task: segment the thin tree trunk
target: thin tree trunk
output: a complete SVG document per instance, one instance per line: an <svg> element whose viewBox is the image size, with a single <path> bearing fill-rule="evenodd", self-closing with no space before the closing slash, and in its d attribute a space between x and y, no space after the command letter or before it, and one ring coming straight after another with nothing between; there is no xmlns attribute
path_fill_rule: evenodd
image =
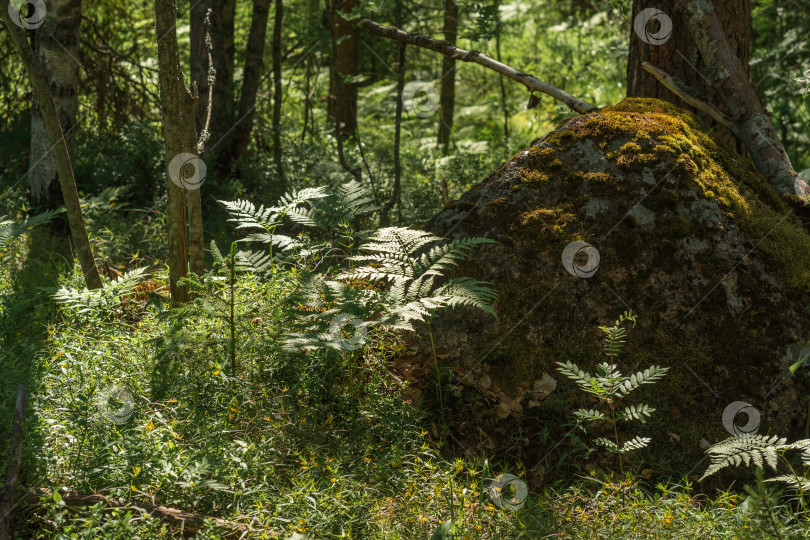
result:
<svg viewBox="0 0 810 540"><path fill-rule="evenodd" d="M95 262L84 222L69 153L57 112L44 71L27 40L24 30L11 21L8 10L0 8L0 18L3 22L14 46L17 50L26 69L41 111L42 119L50 141L53 158L65 206L70 229L88 289L102 288L102 282Z"/></svg>
<svg viewBox="0 0 810 540"><path fill-rule="evenodd" d="M237 116L237 124L234 130L231 157L231 167L240 158L246 154L253 125L253 121L257 95L264 64L263 65L264 46L269 12L270 0L253 0L253 14L247 43L242 85Z"/></svg>
<svg viewBox="0 0 810 540"><path fill-rule="evenodd" d="M187 276L188 268L186 237L186 205L184 188L176 183L177 169L172 169L173 159L186 150L187 141L184 132L188 121L183 119L192 108L188 105L192 98L180 69L176 35L176 2L172 0L155 0L156 27L160 94L163 129L166 156L168 197L166 214L169 226L169 271L171 296L174 301L185 302L189 299L188 287L179 287L178 280Z"/></svg>
<svg viewBox="0 0 810 540"><path fill-rule="evenodd" d="M358 35L356 27L349 21L343 17L342 13L349 13L359 5L359 0L333 0L329 10L329 19L330 31L332 35L333 49L330 73L330 88L327 106L329 119L340 125L340 136L344 138L355 133L357 126L357 87L354 81L347 80L356 76L358 71Z"/></svg>
<svg viewBox="0 0 810 540"><path fill-rule="evenodd" d="M380 227L384 227L388 226L388 214L393 205L400 202L401 194L401 174L402 172L400 154L401 140L401 124L403 107L402 96L404 90L405 82L406 44L402 42L397 42L397 94L395 118L394 163L394 184L391 196L382 207L380 214ZM396 0L395 5L395 24L399 27L403 25L402 14L402 0Z"/></svg>
<svg viewBox="0 0 810 540"><path fill-rule="evenodd" d="M501 106L504 119L503 129L504 131L504 145L507 157L510 155L509 150L509 116L506 101L506 91L503 76L499 76L499 80L501 99ZM500 62L502 61L501 52L501 21L499 9L500 5L500 0L495 0L496 18L496 31L495 35L496 43L496 59Z"/></svg>
<svg viewBox="0 0 810 540"><path fill-rule="evenodd" d="M455 90L455 59L449 56L443 58L440 93L440 119L437 142L445 154L448 152L454 118ZM457 40L458 10L455 0L445 0L444 19L444 40L455 46ZM402 27L400 23L396 23L398 27Z"/></svg>
<svg viewBox="0 0 810 540"><path fill-rule="evenodd" d="M275 0L274 32L273 33L273 63L274 95L272 125L273 133L273 152L279 186L283 188L285 183L282 159L281 127L282 87L282 53L281 49L282 39L283 5L283 0Z"/></svg>

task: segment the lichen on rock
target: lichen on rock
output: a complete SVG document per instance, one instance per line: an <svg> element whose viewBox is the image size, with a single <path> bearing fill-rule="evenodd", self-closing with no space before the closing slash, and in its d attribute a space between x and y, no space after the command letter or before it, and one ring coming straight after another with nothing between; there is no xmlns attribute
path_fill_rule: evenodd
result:
<svg viewBox="0 0 810 540"><path fill-rule="evenodd" d="M657 411L644 430L654 438L647 453L637 459L666 456L686 472L702 458L701 438L716 442L728 436L721 422L722 411L732 401L748 401L762 412L761 433L803 437L807 410L807 375L801 372L787 380L786 349L810 341L810 236L749 161L722 147L699 120L679 108L657 100L628 98L616 105L575 117L516 155L425 226L438 235L489 237L499 242L476 251L458 272L494 283L500 294L497 320L465 311L442 314L434 329L439 345L454 353L447 362L463 369L485 370L494 385L516 400L521 384L555 372L555 364L570 360L587 371L603 360L597 326L611 324L622 311L633 309L640 323L629 332L625 358L618 364L626 374L636 366L655 364L672 368L662 382L638 394ZM480 429L495 440L514 441L514 433L521 432L522 444L504 443L494 451L500 457L530 462L546 453L549 429L559 436L566 412L588 402L566 380L539 406L527 407L520 420L504 420L471 389L448 401L449 413L465 423L456 436L471 443ZM593 277L579 277L566 271L560 259L564 248L576 240L598 249L601 264Z"/></svg>

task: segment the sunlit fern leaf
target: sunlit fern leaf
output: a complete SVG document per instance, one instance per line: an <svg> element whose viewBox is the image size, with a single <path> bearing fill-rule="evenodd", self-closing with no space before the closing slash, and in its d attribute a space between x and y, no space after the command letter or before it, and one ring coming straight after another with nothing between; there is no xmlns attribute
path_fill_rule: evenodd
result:
<svg viewBox="0 0 810 540"><path fill-rule="evenodd" d="M564 362L566 363L559 364L557 368L561 373L573 381L584 390L589 390L593 388L594 384L592 375L582 370L576 365L569 361Z"/></svg>
<svg viewBox="0 0 810 540"><path fill-rule="evenodd" d="M616 453L620 450L614 442L602 437L594 439L594 443L605 448L611 452Z"/></svg>
<svg viewBox="0 0 810 540"><path fill-rule="evenodd" d="M85 313L114 305L119 304L122 297L132 294L140 281L147 277L146 268L139 268L125 273L116 279L105 283L103 288L91 290L85 289L81 290L63 287L58 289L53 296L56 302L81 313Z"/></svg>
<svg viewBox="0 0 810 540"><path fill-rule="evenodd" d="M637 436L632 439L624 443L621 448L620 452L625 453L631 451L640 449L646 447L651 440L651 438L647 437L639 437Z"/></svg>
<svg viewBox="0 0 810 540"><path fill-rule="evenodd" d="M781 482L787 484L791 488L797 490L806 491L810 490L810 480L801 476L785 475L780 475L765 480L765 482Z"/></svg>
<svg viewBox="0 0 810 540"><path fill-rule="evenodd" d="M656 410L645 404L641 405L632 405L625 408L616 415L617 420L622 420L626 421L633 420L637 420L643 423L646 421L646 417L651 417L651 413Z"/></svg>
<svg viewBox="0 0 810 540"><path fill-rule="evenodd" d="M710 447L707 451L711 458L711 464L701 478L701 480L724 468L732 465L736 466L742 464L749 465L753 462L757 466L762 468L766 462L775 471L777 462L779 450L790 448L792 446L786 443L786 439L775 436L770 437L758 435L747 435L740 437L731 437Z"/></svg>
<svg viewBox="0 0 810 540"><path fill-rule="evenodd" d="M10 243L15 239L21 236L30 230L38 226L46 223L50 221L56 216L64 211L64 207L59 209L51 210L38 214L21 222L13 221L9 220L0 222L0 250Z"/></svg>
<svg viewBox="0 0 810 540"><path fill-rule="evenodd" d="M587 421L604 420L608 418L602 413L593 409L589 410L581 409L574 412L574 415L579 419L583 421Z"/></svg>

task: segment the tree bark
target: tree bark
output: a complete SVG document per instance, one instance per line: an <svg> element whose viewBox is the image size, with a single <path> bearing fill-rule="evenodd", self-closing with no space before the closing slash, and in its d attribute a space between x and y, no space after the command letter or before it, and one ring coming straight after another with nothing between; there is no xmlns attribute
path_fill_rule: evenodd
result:
<svg viewBox="0 0 810 540"><path fill-rule="evenodd" d="M769 113L764 108L756 93L754 85L749 81L747 64L742 62L735 52L733 42L728 38L716 11L709 0L689 0L687 4L688 17L685 22L695 41L698 50L706 66L706 76L710 85L714 88L725 110L735 123L735 132L748 151L758 170L781 197L792 201L796 195L808 196L808 186L793 169L787 154L772 125Z"/></svg>
<svg viewBox="0 0 810 540"><path fill-rule="evenodd" d="M60 186L70 229L88 289L102 288L102 282L93 255L82 214L81 207L71 163L70 155L45 73L27 39L24 30L11 21L8 10L0 8L0 18L3 22L14 46L17 50L25 67L32 85L34 94L39 102L42 120L50 142L52 155Z"/></svg>
<svg viewBox="0 0 810 540"><path fill-rule="evenodd" d="M273 153L279 187L283 187L285 184L282 156L283 152L281 138L281 112L283 95L282 86L282 53L281 49L282 43L283 0L275 0L275 7L273 41L272 45L273 65L274 94L272 124L273 134Z"/></svg>
<svg viewBox="0 0 810 540"><path fill-rule="evenodd" d="M643 62L648 62L685 83L707 101L722 109L726 106L709 81L710 66L696 44L694 36L688 29L688 21L692 9L689 3L678 2L671 4L656 3L652 0L633 0L631 22L640 22L646 18L638 16L644 9L657 8L671 20L671 32L663 43L657 44L658 40L650 39L651 43L646 43L632 26L630 30L630 45L627 68L627 97L655 98L670 102L688 110L697 111L668 89L642 67ZM750 0L713 0L716 14L727 38L732 52L738 57L746 77L749 71ZM704 116L708 124L718 129L718 138L737 151L742 151L742 145L728 129L713 122L711 118ZM643 30L654 36L659 32L663 33L665 18L649 19Z"/></svg>
<svg viewBox="0 0 810 540"><path fill-rule="evenodd" d="M333 45L330 74L330 87L327 105L329 119L340 125L340 136L344 138L356 132L357 124L356 111L357 107L357 87L355 81L347 80L356 76L358 72L358 33L356 27L341 15L344 13L348 14L359 5L359 0L333 0L330 7L329 16L329 22Z"/></svg>
<svg viewBox="0 0 810 540"><path fill-rule="evenodd" d="M188 266L186 239L186 204L185 189L176 183L177 170L172 170L172 163L175 157L185 151L188 140L184 134L188 121L185 117L194 108L189 106L192 97L184 81L184 77L180 68L176 35L176 4L174 0L155 0L156 29L158 52L158 64L163 132L166 155L168 200L166 212L169 229L169 271L171 296L174 301L185 302L190 298L188 288L179 286L179 279L187 276Z"/></svg>
<svg viewBox="0 0 810 540"><path fill-rule="evenodd" d="M231 167L240 158L246 154L252 129L257 96L263 67L264 46L269 15L270 0L254 0L251 24L246 49L244 70L237 116L237 124L234 129L231 157Z"/></svg>
<svg viewBox="0 0 810 540"><path fill-rule="evenodd" d="M42 24L34 33L34 49L45 74L63 133L71 161L74 156L76 119L78 107L79 73L79 34L81 19L81 0L54 0L47 3L47 13ZM55 162L51 152L52 143L49 139L38 100L35 95L32 105L31 116L31 149L28 182L32 207L37 211L53 210L63 203ZM51 231L60 236L68 236L69 232L62 218L58 217L52 221Z"/></svg>
<svg viewBox="0 0 810 540"><path fill-rule="evenodd" d="M440 93L440 119L437 141L438 145L443 148L445 154L448 150L453 126L455 97L455 59L446 55L443 59ZM455 46L457 38L458 10L455 0L445 0L443 35L445 41ZM397 27L401 27L401 23L397 23Z"/></svg>

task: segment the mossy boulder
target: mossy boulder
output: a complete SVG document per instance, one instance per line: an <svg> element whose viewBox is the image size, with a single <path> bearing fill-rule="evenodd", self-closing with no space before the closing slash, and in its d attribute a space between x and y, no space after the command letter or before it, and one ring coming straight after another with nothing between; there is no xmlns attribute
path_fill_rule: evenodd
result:
<svg viewBox="0 0 810 540"><path fill-rule="evenodd" d="M671 368L663 380L629 396L628 404L643 402L656 408L651 421L624 426L623 440L637 434L654 437L648 449L635 454L635 464L703 473L701 438L713 444L729 436L721 420L724 409L734 401L750 402L761 414L759 433L804 438L808 416L808 376L804 367L791 376L788 365L810 338L810 236L748 161L720 146L698 118L659 100L627 99L616 105L572 119L515 156L426 224L426 229L443 236L484 236L499 242L479 249L459 269L458 273L494 283L500 294L496 319L466 310L447 313L438 318L434 330L438 345L450 355L443 363L468 376L446 403L456 439L469 449L486 449L493 457L521 461L528 468L540 462L548 468L572 446L555 446L570 429L570 409L596 405L555 369L558 362L572 361L588 372L605 359L598 325L610 325L629 308L639 316L618 366L626 375L653 364ZM559 381L549 396L531 391L546 373ZM578 241L591 246L563 265L563 250ZM603 433L595 423L583 437L589 440ZM589 263L579 258L591 251ZM747 423L742 414L736 424Z"/></svg>

